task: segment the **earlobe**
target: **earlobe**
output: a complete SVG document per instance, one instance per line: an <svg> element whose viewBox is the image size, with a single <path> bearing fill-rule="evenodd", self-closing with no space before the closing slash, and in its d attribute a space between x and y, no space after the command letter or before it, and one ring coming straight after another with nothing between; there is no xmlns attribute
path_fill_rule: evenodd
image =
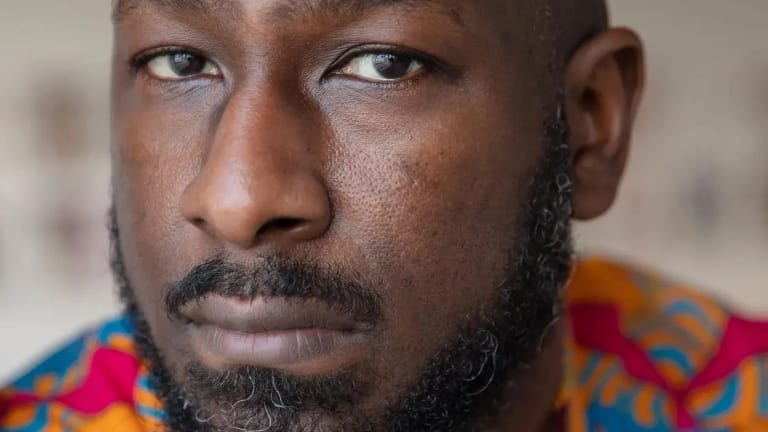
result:
<svg viewBox="0 0 768 432"><path fill-rule="evenodd" d="M591 219L599 216L609 209L614 202L627 157L632 129L644 82L644 64L642 43L635 33L626 29L612 29L601 34L582 45L573 56L566 72L565 88L566 108L570 132L570 143L573 155L572 172L574 184L574 217L578 219Z"/></svg>

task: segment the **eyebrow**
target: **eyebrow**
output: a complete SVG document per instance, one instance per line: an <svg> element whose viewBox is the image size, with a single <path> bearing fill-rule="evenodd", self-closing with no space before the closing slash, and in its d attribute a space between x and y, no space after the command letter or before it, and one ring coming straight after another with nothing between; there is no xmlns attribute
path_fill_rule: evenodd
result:
<svg viewBox="0 0 768 432"><path fill-rule="evenodd" d="M312 13L322 9L325 13L346 12L359 12L371 8L397 4L404 6L414 6L435 3L430 0L286 0L285 4L279 6L274 12L281 18L288 18L308 12ZM230 0L113 0L113 21L117 24L136 9L146 5L151 5L176 11L215 12L222 13L227 16L234 17L241 16L241 6L238 2Z"/></svg>

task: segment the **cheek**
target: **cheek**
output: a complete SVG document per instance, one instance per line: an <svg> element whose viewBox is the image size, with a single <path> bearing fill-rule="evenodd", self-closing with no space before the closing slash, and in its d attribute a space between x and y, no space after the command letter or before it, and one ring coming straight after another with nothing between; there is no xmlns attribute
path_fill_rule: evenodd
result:
<svg viewBox="0 0 768 432"><path fill-rule="evenodd" d="M141 108L133 109L130 99L119 106L114 114L115 122L113 126L113 190L124 256L131 281L141 306L151 324L155 324L162 311L159 306L166 286L188 270L183 263L198 262L203 252L182 239L188 229L179 209L180 197L200 166L204 139L208 132L202 119L204 114L186 109L148 104L135 104Z"/></svg>
<svg viewBox="0 0 768 432"><path fill-rule="evenodd" d="M389 304L391 339L400 349L417 351L421 359L435 351L436 345L454 335L461 319L492 302L513 253L527 181L536 160L537 128L537 119L520 119L521 126L512 132L507 120L457 104L453 110L422 111L419 115L400 110L402 117L391 118L379 127L356 127L355 119L365 120L359 110L339 115L346 120L337 128L338 141L358 145L339 144L338 160L333 183L339 185L338 213L340 229L346 237L357 243L384 286L382 290Z"/></svg>

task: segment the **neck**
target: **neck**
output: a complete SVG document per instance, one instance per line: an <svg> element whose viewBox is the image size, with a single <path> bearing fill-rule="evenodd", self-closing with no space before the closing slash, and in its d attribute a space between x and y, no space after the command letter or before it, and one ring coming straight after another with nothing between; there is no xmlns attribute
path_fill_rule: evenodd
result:
<svg viewBox="0 0 768 432"><path fill-rule="evenodd" d="M523 370L523 374L514 381L509 384L505 400L500 404L501 408L497 417L491 422L492 426L482 429L483 432L561 432L563 428L561 414L556 411L555 402L560 393L563 376L562 360L564 337L564 324L561 322L556 325L545 338L542 349L529 368Z"/></svg>

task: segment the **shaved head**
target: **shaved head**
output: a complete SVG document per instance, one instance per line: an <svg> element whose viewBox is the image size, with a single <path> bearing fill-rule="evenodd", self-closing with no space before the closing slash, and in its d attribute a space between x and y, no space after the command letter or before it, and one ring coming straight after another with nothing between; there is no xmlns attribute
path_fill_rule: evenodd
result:
<svg viewBox="0 0 768 432"><path fill-rule="evenodd" d="M531 36L528 44L541 74L540 91L546 106L557 99L562 88L565 69L577 48L582 44L608 28L609 22L607 6L605 0L547 0L541 1L505 0L522 4L519 12L522 17L518 21L526 23L531 28L528 32Z"/></svg>
<svg viewBox="0 0 768 432"><path fill-rule="evenodd" d="M552 17L551 24L551 30L555 37L554 41L561 57L561 63L567 60L579 45L607 28L609 23L607 7L604 0L547 0L541 3L545 13Z"/></svg>

